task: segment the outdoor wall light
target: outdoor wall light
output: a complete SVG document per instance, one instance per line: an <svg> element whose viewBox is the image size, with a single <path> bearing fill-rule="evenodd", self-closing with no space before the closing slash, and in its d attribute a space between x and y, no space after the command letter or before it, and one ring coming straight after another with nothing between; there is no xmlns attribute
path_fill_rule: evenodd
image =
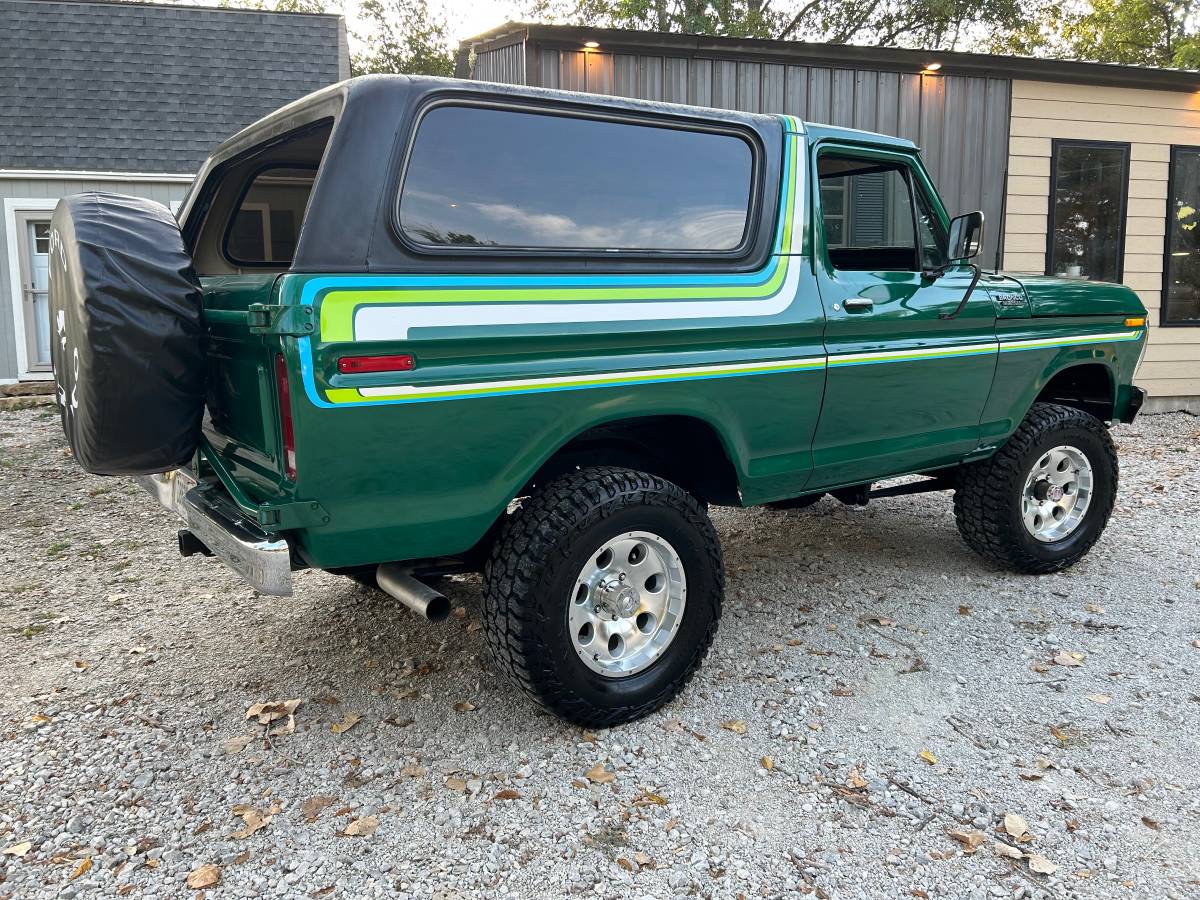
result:
<svg viewBox="0 0 1200 900"><path fill-rule="evenodd" d="M942 64L938 62L933 62L926 64L923 71L930 73L936 72L942 68Z"/></svg>
<svg viewBox="0 0 1200 900"><path fill-rule="evenodd" d="M584 42L583 47L587 50L594 50L599 48L599 43L593 40L589 40Z"/></svg>

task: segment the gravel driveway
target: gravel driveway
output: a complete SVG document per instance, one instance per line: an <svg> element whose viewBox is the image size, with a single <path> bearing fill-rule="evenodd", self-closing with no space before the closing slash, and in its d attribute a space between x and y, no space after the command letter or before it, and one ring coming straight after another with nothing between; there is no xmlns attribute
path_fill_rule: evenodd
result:
<svg viewBox="0 0 1200 900"><path fill-rule="evenodd" d="M901 498L854 510L827 499L803 512L716 510L730 576L725 617L712 654L688 690L664 711L633 725L591 734L543 715L495 673L482 642L477 578L452 579L445 590L459 609L446 624L428 625L385 596L325 573L300 574L294 599L258 597L215 561L177 558L173 520L126 480L85 476L68 460L52 409L0 412L0 773L0 897L246 897L775 897L1200 897L1200 558L1200 420L1183 415L1149 417L1117 431L1125 474L1117 511L1105 537L1085 561L1065 575L1031 578L992 571L957 539L948 494ZM248 707L274 702L249 722Z"/></svg>

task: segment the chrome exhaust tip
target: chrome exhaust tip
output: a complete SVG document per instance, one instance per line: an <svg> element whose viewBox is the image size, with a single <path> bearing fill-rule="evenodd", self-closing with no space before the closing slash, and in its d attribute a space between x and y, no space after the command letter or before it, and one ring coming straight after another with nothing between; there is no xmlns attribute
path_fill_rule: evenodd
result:
<svg viewBox="0 0 1200 900"><path fill-rule="evenodd" d="M381 590L398 600L411 610L432 622L440 622L449 617L451 610L450 602L445 596L412 576L409 571L396 564L389 563L378 566L376 573L376 582Z"/></svg>

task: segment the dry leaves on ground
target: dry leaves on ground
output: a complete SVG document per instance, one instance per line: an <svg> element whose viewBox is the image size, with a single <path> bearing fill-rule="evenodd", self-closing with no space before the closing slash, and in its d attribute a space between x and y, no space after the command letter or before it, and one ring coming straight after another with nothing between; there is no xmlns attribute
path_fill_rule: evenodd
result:
<svg viewBox="0 0 1200 900"><path fill-rule="evenodd" d="M194 870L187 876L186 883L189 888L196 889L203 889L217 884L221 877L221 869L213 863L207 863Z"/></svg>
<svg viewBox="0 0 1200 900"><path fill-rule="evenodd" d="M1024 853L1019 849L1001 841L994 841L993 848L997 855L1015 860L1019 860L1024 857Z"/></svg>
<svg viewBox="0 0 1200 900"><path fill-rule="evenodd" d="M273 816L271 812L265 813L247 804L237 804L232 807L232 814L243 819L244 827L232 833L232 837L236 839L246 839L270 823Z"/></svg>
<svg viewBox="0 0 1200 900"><path fill-rule="evenodd" d="M1062 650L1057 653L1053 659L1054 663L1061 666L1074 667L1081 666L1086 658L1085 654L1078 652Z"/></svg>
<svg viewBox="0 0 1200 900"><path fill-rule="evenodd" d="M931 765L937 764L938 758L930 751L924 749L919 752L919 756L927 763Z"/></svg>
<svg viewBox="0 0 1200 900"><path fill-rule="evenodd" d="M978 830L970 830L951 828L947 828L946 834L964 845L964 853L970 854L974 852L988 840L987 835Z"/></svg>
<svg viewBox="0 0 1200 900"><path fill-rule="evenodd" d="M1111 701L1111 696L1103 694L1096 693L1087 695L1088 700L1098 704L1105 705Z"/></svg>
<svg viewBox="0 0 1200 900"><path fill-rule="evenodd" d="M30 851L32 846L31 841L26 840L9 846L2 851L2 855L12 856L18 858L22 858Z"/></svg>
<svg viewBox="0 0 1200 900"><path fill-rule="evenodd" d="M76 867L72 872L69 878L72 881L77 879L86 873L92 868L93 864L92 858L89 856L80 861Z"/></svg>
<svg viewBox="0 0 1200 900"><path fill-rule="evenodd" d="M331 731L335 734L342 734L349 730L362 719L362 714L355 711L348 711L345 715L342 721L331 725Z"/></svg>
<svg viewBox="0 0 1200 900"><path fill-rule="evenodd" d="M1019 815L1014 813L1006 813L1003 820L1004 830L1012 837L1018 839L1029 832L1029 827L1025 819Z"/></svg>
<svg viewBox="0 0 1200 900"><path fill-rule="evenodd" d="M853 789L859 789L866 788L869 782L863 777L857 767L852 767L849 772L846 779L846 785Z"/></svg>
<svg viewBox="0 0 1200 900"><path fill-rule="evenodd" d="M226 755L231 755L239 753L249 744L255 739L255 735L241 735L220 741L220 747Z"/></svg>
<svg viewBox="0 0 1200 900"><path fill-rule="evenodd" d="M465 779L458 777L451 777L446 780L445 785L447 789L461 793L466 791L467 787L467 783Z"/></svg>
<svg viewBox="0 0 1200 900"><path fill-rule="evenodd" d="M345 836L370 836L375 832L379 824L379 818L376 816L368 816L356 819L350 822L342 833Z"/></svg>
<svg viewBox="0 0 1200 900"><path fill-rule="evenodd" d="M332 805L335 801L334 797L327 795L315 795L303 801L300 805L300 811L306 821L310 823L315 821L323 810Z"/></svg>
<svg viewBox="0 0 1200 900"><path fill-rule="evenodd" d="M516 800L522 798L519 792L511 788L506 788L499 791L493 796L493 800Z"/></svg>
<svg viewBox="0 0 1200 900"><path fill-rule="evenodd" d="M1028 862L1030 870L1036 873L1049 875L1054 873L1058 867L1044 856L1040 854L1029 854L1026 858Z"/></svg>
<svg viewBox="0 0 1200 900"><path fill-rule="evenodd" d="M267 731L270 736L279 736L291 734L295 729L294 713L303 702L300 698L284 701L271 701L252 704L248 709L245 716L246 720L255 719L259 724L268 726L279 720L286 720Z"/></svg>
<svg viewBox="0 0 1200 900"><path fill-rule="evenodd" d="M720 725L721 728L740 735L746 734L747 730L747 726L745 722L740 720L725 720Z"/></svg>
<svg viewBox="0 0 1200 900"><path fill-rule="evenodd" d="M472 711L477 708L474 704L469 701L466 700L460 701L454 704L454 709L456 712L463 713Z"/></svg>
<svg viewBox="0 0 1200 900"><path fill-rule="evenodd" d="M614 773L606 769L603 763L598 763L585 773L585 777L594 784L607 784L613 782L616 777Z"/></svg>

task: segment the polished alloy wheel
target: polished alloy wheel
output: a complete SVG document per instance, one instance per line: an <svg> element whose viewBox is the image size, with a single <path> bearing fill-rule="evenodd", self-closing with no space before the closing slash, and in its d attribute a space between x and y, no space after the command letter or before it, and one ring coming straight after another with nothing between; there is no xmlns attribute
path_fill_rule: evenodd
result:
<svg viewBox="0 0 1200 900"><path fill-rule="evenodd" d="M622 677L634 674L646 668L662 655L674 639L686 605L686 578L680 558L672 546L660 536L644 531L633 531L621 534L605 543L593 553L577 577L570 601L568 623L575 649L589 669L608 677Z"/></svg>
<svg viewBox="0 0 1200 900"><path fill-rule="evenodd" d="M1026 530L1037 540L1048 543L1064 539L1076 530L1086 514L1091 502L1093 486L1093 469L1086 455L1075 446L1061 445L1047 451L1035 463L1026 480L1022 496L1022 517Z"/></svg>

